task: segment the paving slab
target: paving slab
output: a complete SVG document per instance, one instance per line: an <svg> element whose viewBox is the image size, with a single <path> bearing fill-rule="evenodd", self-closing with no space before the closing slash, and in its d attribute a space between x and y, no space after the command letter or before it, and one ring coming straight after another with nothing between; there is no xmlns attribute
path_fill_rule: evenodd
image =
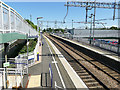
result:
<svg viewBox="0 0 120 90"><path fill-rule="evenodd" d="M29 83L27 88L36 88L36 87L40 88L40 85L41 81L40 83L41 75L31 75L30 78Z"/></svg>

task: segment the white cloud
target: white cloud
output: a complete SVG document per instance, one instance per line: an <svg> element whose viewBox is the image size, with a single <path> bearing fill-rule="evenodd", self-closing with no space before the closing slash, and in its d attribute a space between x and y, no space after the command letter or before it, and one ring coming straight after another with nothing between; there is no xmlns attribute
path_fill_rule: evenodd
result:
<svg viewBox="0 0 120 90"><path fill-rule="evenodd" d="M116 25L111 25L114 27L119 27Z"/></svg>

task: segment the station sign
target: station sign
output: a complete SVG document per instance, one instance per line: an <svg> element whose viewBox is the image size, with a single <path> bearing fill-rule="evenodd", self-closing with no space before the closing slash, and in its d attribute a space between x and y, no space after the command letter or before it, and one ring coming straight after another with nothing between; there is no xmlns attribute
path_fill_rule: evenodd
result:
<svg viewBox="0 0 120 90"><path fill-rule="evenodd" d="M10 63L8 62L6 62L2 64L4 65L2 66L6 67L10 66Z"/></svg>

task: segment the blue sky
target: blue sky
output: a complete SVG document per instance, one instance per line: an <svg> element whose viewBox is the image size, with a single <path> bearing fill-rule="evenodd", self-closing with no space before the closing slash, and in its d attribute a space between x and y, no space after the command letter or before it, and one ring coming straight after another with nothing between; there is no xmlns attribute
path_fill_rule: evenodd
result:
<svg viewBox="0 0 120 90"><path fill-rule="evenodd" d="M94 1L96 0L2 0L2 1L7 2L60 2L73 1ZM115 0L97 0L96 1L103 2L114 2ZM120 0L116 0L116 1L117 2Z"/></svg>
<svg viewBox="0 0 120 90"><path fill-rule="evenodd" d="M36 18L40 16L45 17L41 20L55 21L55 20L59 21L63 21L64 16L66 15L66 11L67 11L66 7L64 6L65 2L6 2L6 3L17 11L23 18L28 19L30 18L30 13L32 16L32 20L36 25ZM77 7L70 7L69 10L68 17L67 15L66 21L71 22L72 20L72 19L77 22L81 21L85 21L85 8ZM96 15L96 19L112 18L113 16L113 10L105 9L97 9ZM113 21L107 20L109 21L102 21L106 23L108 23L104 26L109 27L113 25L119 26L118 25L118 20ZM70 23L66 24L63 24L65 25L59 24L57 24L59 28L60 27L64 27L71 28L72 24ZM79 28L81 27L82 28L86 26L88 27L91 25L79 24L74 24L74 27ZM52 24L49 24L49 27L54 27L54 26L53 22ZM96 27L104 27L101 25L96 25ZM118 15L117 9L116 12L116 19ZM92 13L94 12L90 10L89 15ZM48 24L44 23L43 23L45 27ZM88 20L90 20L89 18Z"/></svg>

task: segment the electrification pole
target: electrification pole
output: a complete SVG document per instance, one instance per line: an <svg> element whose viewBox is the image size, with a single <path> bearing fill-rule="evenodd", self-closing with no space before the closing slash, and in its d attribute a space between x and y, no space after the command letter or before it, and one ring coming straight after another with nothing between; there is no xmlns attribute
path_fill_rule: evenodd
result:
<svg viewBox="0 0 120 90"><path fill-rule="evenodd" d="M88 18L91 18L91 22L90 31L90 40L89 44L91 44L91 36L92 28L93 24L92 26L93 22L92 21L93 14L90 14L92 15Z"/></svg>

